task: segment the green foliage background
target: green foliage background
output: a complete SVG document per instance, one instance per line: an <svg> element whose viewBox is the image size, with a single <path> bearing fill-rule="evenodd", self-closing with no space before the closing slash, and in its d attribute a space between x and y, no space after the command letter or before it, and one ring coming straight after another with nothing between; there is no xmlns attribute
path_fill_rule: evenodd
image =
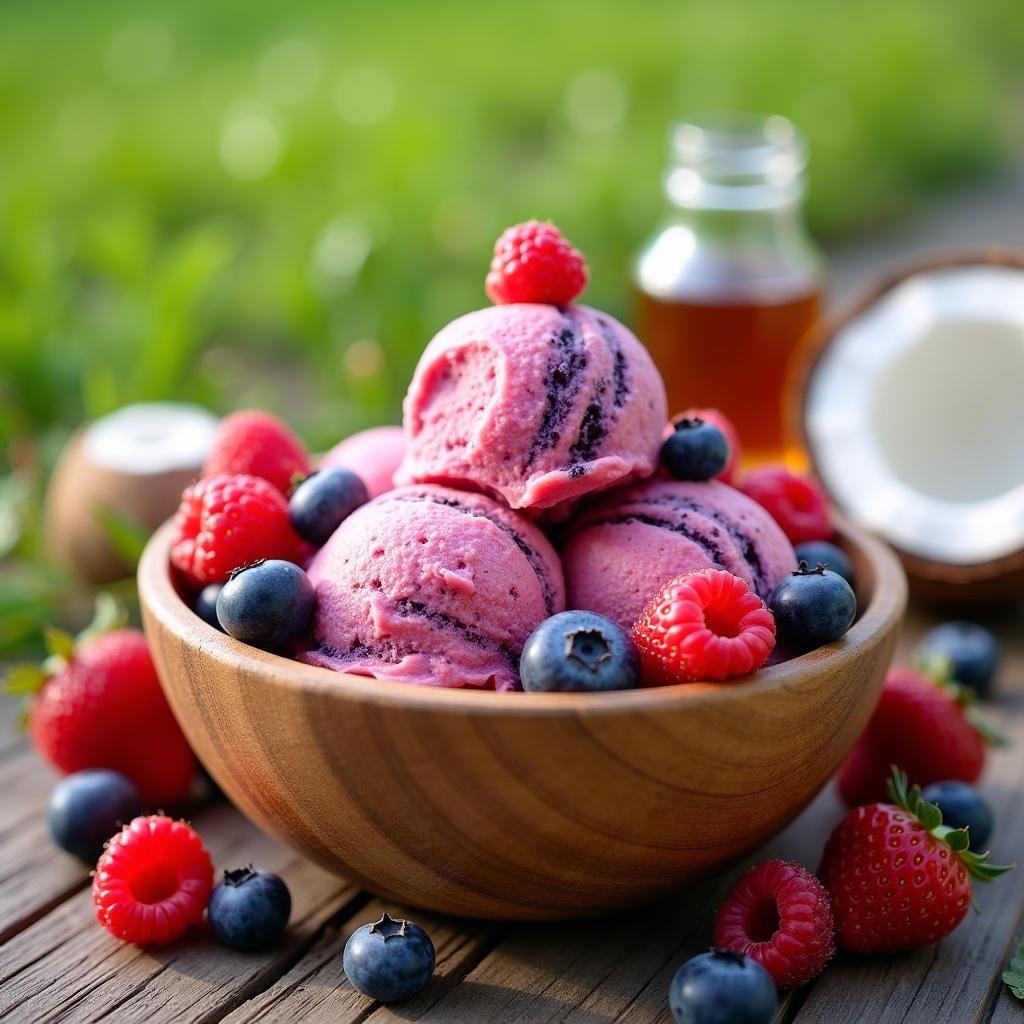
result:
<svg viewBox="0 0 1024 1024"><path fill-rule="evenodd" d="M531 216L551 218L585 251L593 273L589 301L629 318L628 258L662 213L659 184L668 122L690 111L748 109L788 114L807 131L813 155L808 211L813 229L826 241L889 222L930 192L986 172L1012 152L1024 53L1024 7L1018 0L821 2L522 0L516 5L400 0L373 3L186 0L163 4L104 0L6 0L0 9L0 468L0 551L14 554L0 570L0 651L23 640L63 585L45 566L37 524L40 491L55 456L74 425L133 400L175 397L221 410L258 404L286 416L314 447L325 447L359 426L395 420L406 381L423 343L451 316L483 303L482 283L491 242L506 224Z"/></svg>

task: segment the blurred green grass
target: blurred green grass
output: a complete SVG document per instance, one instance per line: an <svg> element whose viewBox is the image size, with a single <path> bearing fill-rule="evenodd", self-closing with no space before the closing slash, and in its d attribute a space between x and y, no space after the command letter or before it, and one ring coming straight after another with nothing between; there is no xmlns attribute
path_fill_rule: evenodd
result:
<svg viewBox="0 0 1024 1024"><path fill-rule="evenodd" d="M17 471L19 483L0 491L0 549L42 563L37 503L43 479L72 427L129 401L173 397L198 401L219 410L255 404L279 412L319 449L363 425L394 420L416 356L427 339L450 317L480 304L490 245L504 225L530 216L551 217L585 251L593 273L587 300L629 318L628 256L659 219L666 125L689 111L750 109L788 114L808 132L813 157L808 208L813 229L826 241L889 223L934 191L986 173L1011 151L1024 45L1024 9L1018 0L985 0L969 5L922 0L767 4L726 0L624 2L523 0L514 6L399 0L374 4L179 1L173 4L7 0L0 11L0 472ZM6 572L0 604L25 612L4 585L45 606L59 577ZM24 630L0 631L0 650Z"/></svg>

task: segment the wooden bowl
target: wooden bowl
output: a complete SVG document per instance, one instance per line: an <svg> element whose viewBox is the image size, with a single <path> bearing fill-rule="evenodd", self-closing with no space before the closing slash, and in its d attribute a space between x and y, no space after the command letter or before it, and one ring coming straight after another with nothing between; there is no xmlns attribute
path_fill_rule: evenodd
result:
<svg viewBox="0 0 1024 1024"><path fill-rule="evenodd" d="M509 694L416 686L332 672L259 651L221 634L196 617L177 594L168 562L170 531L166 525L151 540L139 566L139 589L145 627L166 695L200 759L231 799L260 826L324 865L386 897L443 912L480 917L543 920L595 914L634 904L731 862L784 827L826 783L852 745L875 707L907 598L904 573L890 550L845 523L840 540L854 562L863 613L842 641L759 673L747 683L690 685L599 694Z"/></svg>

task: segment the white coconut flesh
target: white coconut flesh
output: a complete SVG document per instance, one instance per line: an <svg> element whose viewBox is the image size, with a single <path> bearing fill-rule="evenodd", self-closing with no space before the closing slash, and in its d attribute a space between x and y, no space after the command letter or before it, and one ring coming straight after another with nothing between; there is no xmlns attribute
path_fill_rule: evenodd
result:
<svg viewBox="0 0 1024 1024"><path fill-rule="evenodd" d="M122 474L151 476L165 473L200 469L210 449L218 421L211 413L197 406L173 403L146 403L127 406L94 422L86 429L83 441L85 456L93 465Z"/></svg>
<svg viewBox="0 0 1024 1024"><path fill-rule="evenodd" d="M820 358L809 381L804 411L807 439L817 470L830 494L853 518L911 555L951 565L976 565L1024 550L1024 271L1007 267L967 266L930 271L908 278L839 330Z"/></svg>

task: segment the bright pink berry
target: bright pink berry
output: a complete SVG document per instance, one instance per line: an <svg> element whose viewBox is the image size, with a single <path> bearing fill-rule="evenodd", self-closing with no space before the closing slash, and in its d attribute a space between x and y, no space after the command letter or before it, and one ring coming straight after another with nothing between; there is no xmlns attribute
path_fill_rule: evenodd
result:
<svg viewBox="0 0 1024 1024"><path fill-rule="evenodd" d="M777 860L770 860L751 868L739 879L719 907L716 914L714 938L715 947L742 953L760 963L770 973L778 988L801 986L822 971L835 950L835 932L829 894L819 880L799 864Z"/></svg>
<svg viewBox="0 0 1024 1024"><path fill-rule="evenodd" d="M775 626L773 616L764 603L743 580L724 570L704 569L681 576L667 584L648 604L633 628L633 636L641 656L644 686L655 686L700 680L719 681L747 675L760 667L775 646Z"/></svg>
<svg viewBox="0 0 1024 1024"><path fill-rule="evenodd" d="M813 477L794 473L782 466L762 466L750 471L740 482L739 488L769 512L793 544L816 540L827 540L834 535L829 516L827 499L818 482Z"/></svg>
<svg viewBox="0 0 1024 1024"><path fill-rule="evenodd" d="M290 523L287 502L279 489L265 480L250 475L223 475L198 481L184 492L175 520L171 551L171 563L197 586L226 581L233 570L261 559L300 560L302 546Z"/></svg>
<svg viewBox="0 0 1024 1024"><path fill-rule="evenodd" d="M525 303L543 303L568 306L583 290L587 282L587 267L580 252L572 247L554 224L532 220L507 229L496 242L490 270L486 280L486 293L494 304Z"/></svg>
<svg viewBox="0 0 1024 1024"><path fill-rule="evenodd" d="M210 857L196 832L186 824L161 815L136 818L111 839L97 864L93 879L93 903L99 923L115 938L140 945L161 945L174 941L191 926L201 921L212 889L213 869Z"/></svg>
<svg viewBox="0 0 1024 1024"><path fill-rule="evenodd" d="M271 483L287 497L295 481L309 475L313 468L309 453L303 444L285 424L274 416L258 410L246 410L232 414L221 421L202 472L203 477L244 474L258 477Z"/></svg>

